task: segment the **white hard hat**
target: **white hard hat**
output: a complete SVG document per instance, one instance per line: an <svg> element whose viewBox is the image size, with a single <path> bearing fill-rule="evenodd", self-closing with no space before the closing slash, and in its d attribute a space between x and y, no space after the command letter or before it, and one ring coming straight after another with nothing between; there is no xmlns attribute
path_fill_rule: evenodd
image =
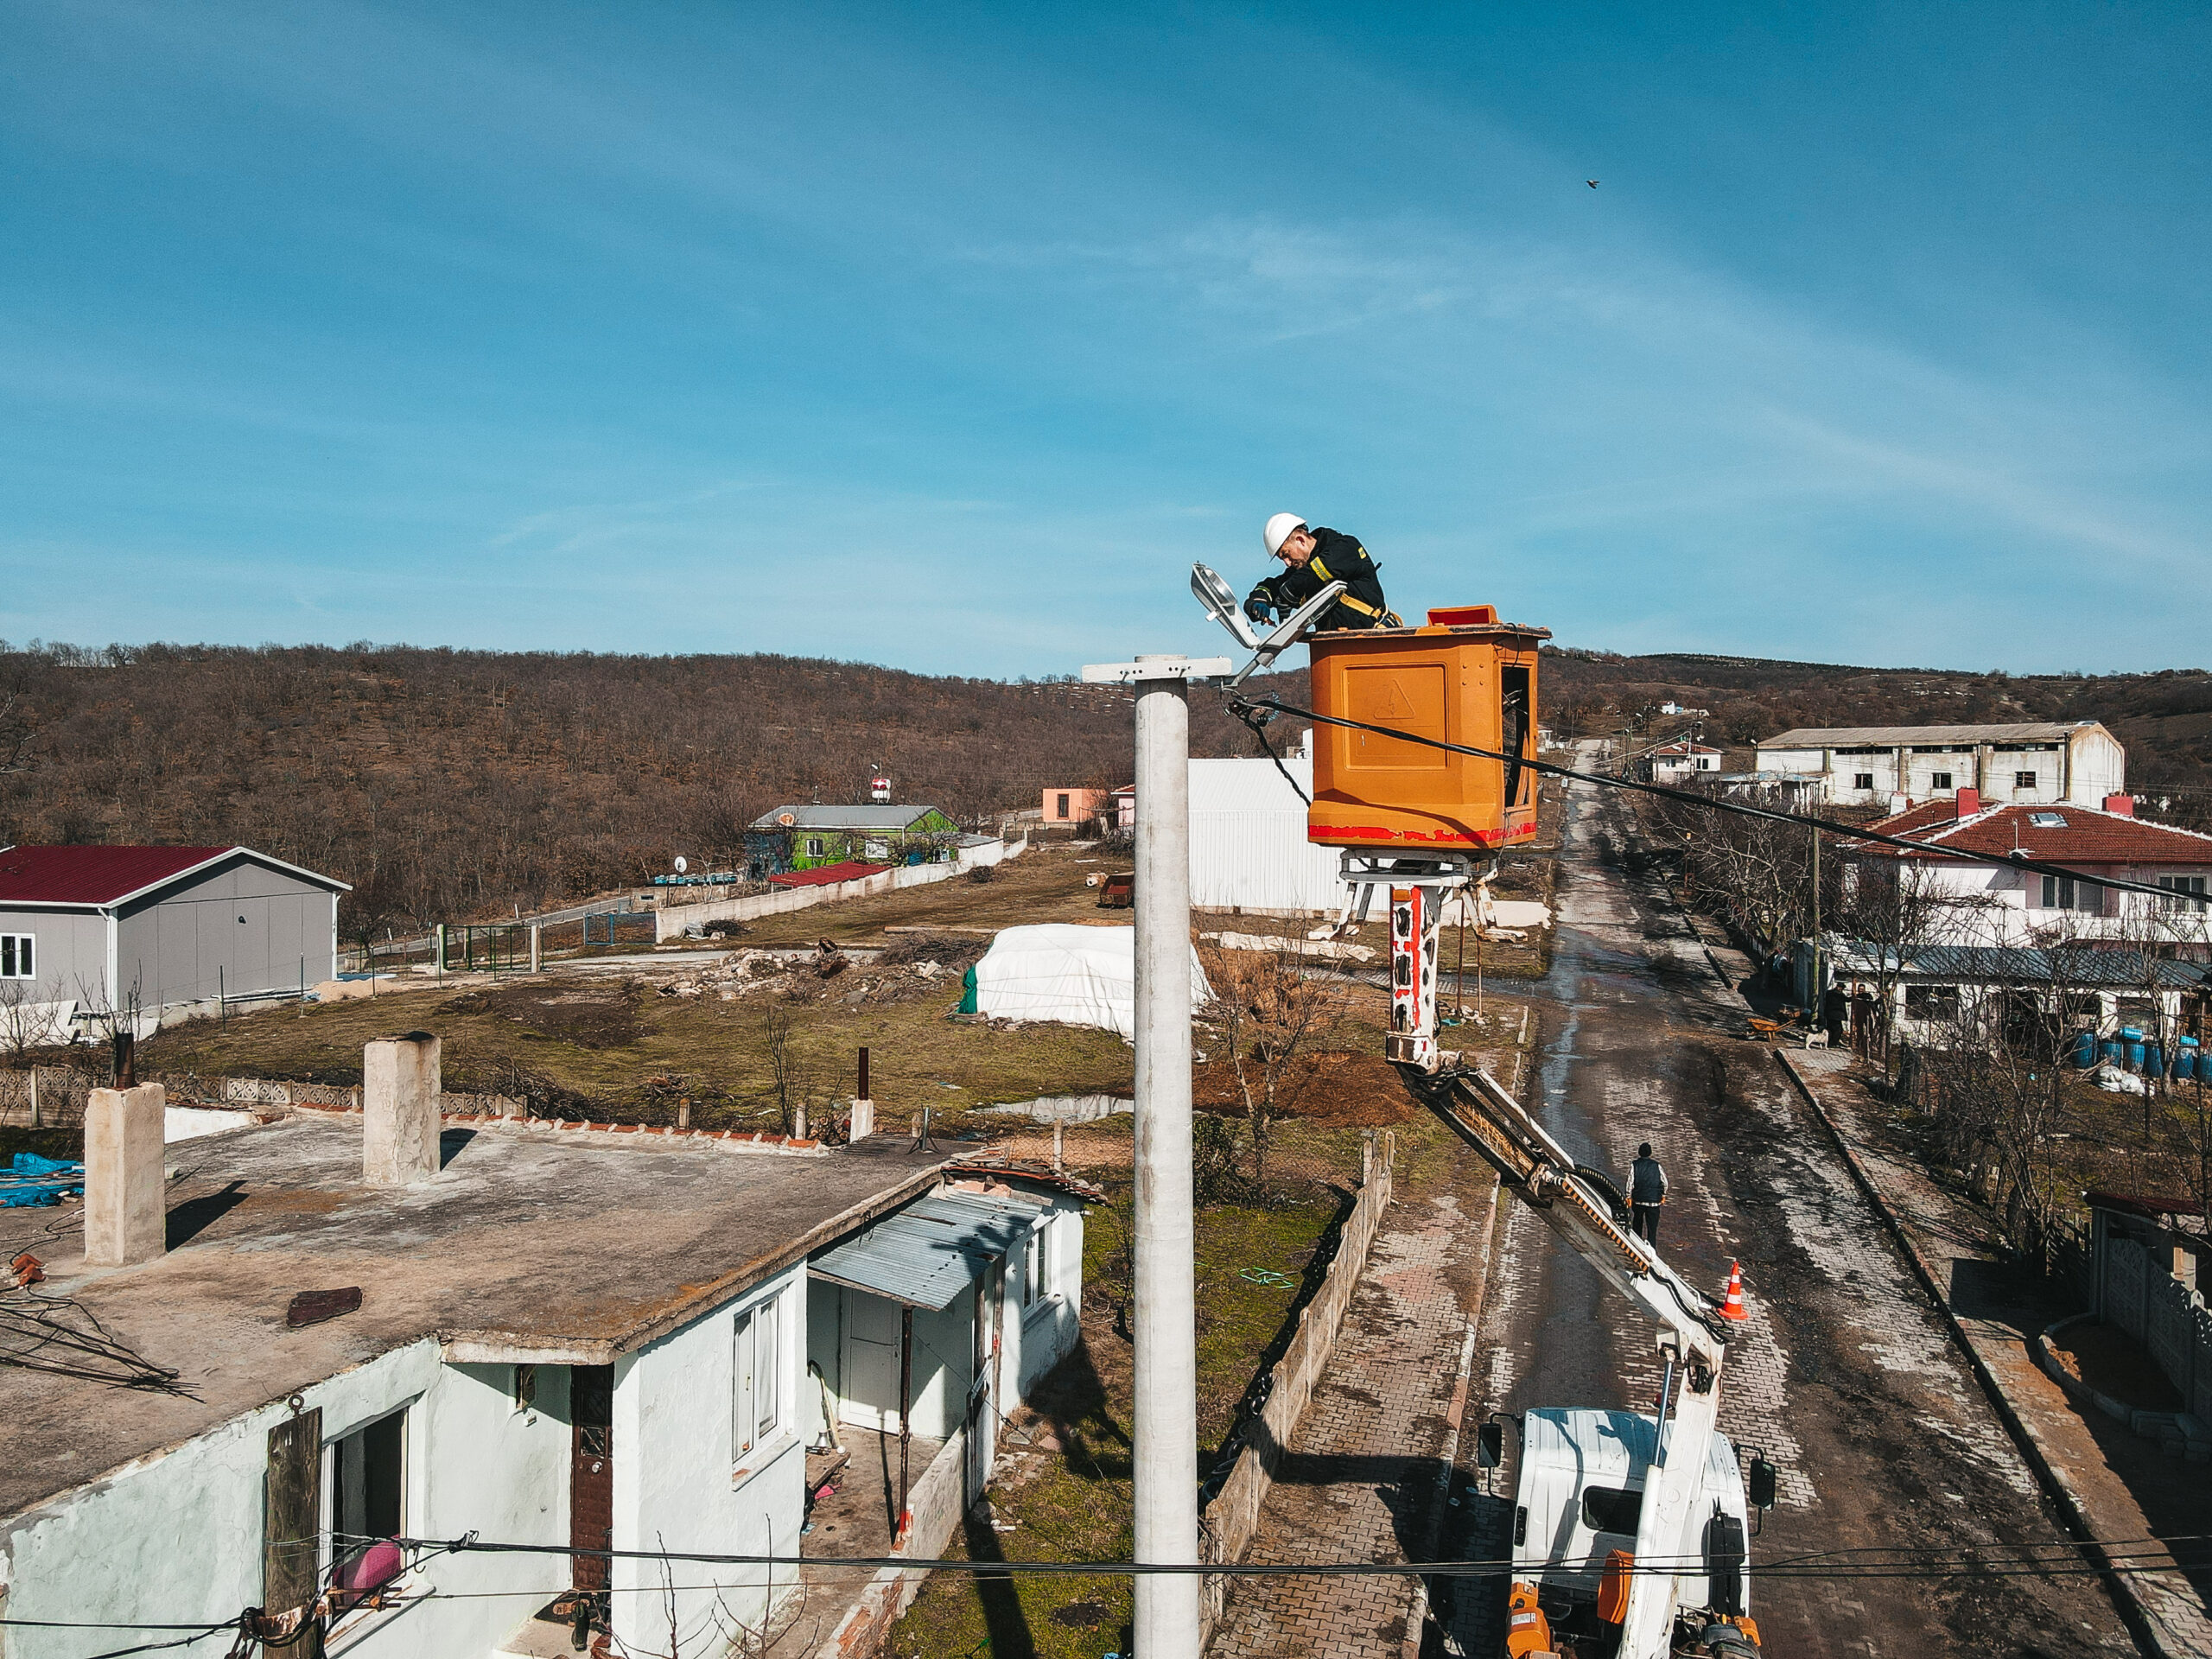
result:
<svg viewBox="0 0 2212 1659"><path fill-rule="evenodd" d="M1272 516L1267 520L1263 533L1263 542L1268 557L1275 557L1283 543L1294 531L1306 529L1306 521L1295 514L1282 512Z"/></svg>

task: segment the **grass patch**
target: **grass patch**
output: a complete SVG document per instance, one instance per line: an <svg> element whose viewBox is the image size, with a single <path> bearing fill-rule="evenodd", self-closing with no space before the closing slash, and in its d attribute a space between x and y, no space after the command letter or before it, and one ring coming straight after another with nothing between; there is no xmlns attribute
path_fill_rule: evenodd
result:
<svg viewBox="0 0 2212 1659"><path fill-rule="evenodd" d="M827 996L797 1003L765 991L737 1001L664 997L587 976L551 974L461 993L429 989L342 1002L284 1007L168 1028L141 1045L141 1067L149 1071L268 1077L345 1084L359 1084L365 1041L419 1027L443 1038L445 1081L450 1089L575 1103L578 1109L620 1121L671 1122L679 1096L693 1101L692 1122L705 1128L755 1121L776 1109L766 1029L770 1004L791 1016L795 1093L817 1112L855 1089L857 1048L871 1048L873 1091L887 1128L927 1104L952 1133L972 1107L1067 1093L1128 1093L1133 1079L1130 1050L1111 1032L1036 1025L1013 1031L947 1022L959 995L957 982L914 999L847 1006Z"/></svg>

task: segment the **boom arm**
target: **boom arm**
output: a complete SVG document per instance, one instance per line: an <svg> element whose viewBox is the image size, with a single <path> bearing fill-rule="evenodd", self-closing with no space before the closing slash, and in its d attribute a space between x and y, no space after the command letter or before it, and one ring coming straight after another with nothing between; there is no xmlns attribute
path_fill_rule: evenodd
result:
<svg viewBox="0 0 2212 1659"><path fill-rule="evenodd" d="M1427 1071L1406 1064L1398 1069L1414 1094L1498 1170L1502 1181L1606 1281L1662 1326L1673 1414L1664 1396L1658 1402L1656 1444L1645 1488L1637 1541L1636 1559L1649 1567L1681 1560L1693 1554L1692 1513L1717 1420L1719 1376L1727 1338L1709 1298L1683 1280L1646 1243L1622 1227L1613 1207L1559 1142L1484 1070ZM1679 1586L1674 1573L1646 1570L1632 1576L1618 1653L1622 1659L1664 1659L1669 1649Z"/></svg>

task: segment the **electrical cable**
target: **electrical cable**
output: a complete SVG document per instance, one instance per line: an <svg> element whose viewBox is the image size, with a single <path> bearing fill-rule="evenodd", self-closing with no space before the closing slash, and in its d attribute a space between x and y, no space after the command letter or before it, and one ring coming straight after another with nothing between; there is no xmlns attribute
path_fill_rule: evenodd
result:
<svg viewBox="0 0 2212 1659"><path fill-rule="evenodd" d="M1286 1564L1141 1563L1116 1560L1055 1561L977 1560L911 1557L816 1557L669 1550L590 1549L564 1545L400 1539L403 1547L512 1554L532 1554L722 1566L1041 1576L1211 1576L1241 1578L1294 1577L1486 1577L1515 1572L1512 1560L1411 1562L1332 1561ZM1901 1549L1885 1552L1905 1558L1891 1561L1853 1562L1819 1557L1794 1557L1755 1569L1767 1579L1948 1578L1967 1573L2009 1576L2109 1571L2139 1573L2190 1573L2212 1567L2212 1554L2201 1562L2142 1559L2171 1556L2172 1544L2204 1541L2193 1535L2173 1540L2056 1541L2048 1544L1990 1546L1959 1558ZM1635 1574L1672 1576L1703 1571L1703 1556L1637 1560L1624 1570ZM2076 1552L2074 1557L1986 1559L1996 1552L2022 1549ZM2106 1554L2104 1564L2080 1557L2089 1549ZM2116 1554L2123 1543L2145 1545Z"/></svg>
<svg viewBox="0 0 2212 1659"><path fill-rule="evenodd" d="M1231 711L1247 726L1284 779L1310 810L1313 799L1291 775L1264 732L1265 721L1258 716L1250 705L1239 708L1242 699L1230 699Z"/></svg>
<svg viewBox="0 0 2212 1659"><path fill-rule="evenodd" d="M1525 767L1539 773L1676 800L1701 810L1734 814L1828 833L1847 840L1874 842L1959 861L2030 872L2083 881L2116 891L2136 893L2171 902L2176 896L2172 890L2122 878L2093 875L2062 864L2017 852L2008 855L1985 854L1894 835L1816 817L1763 808L1659 785L1588 772L1550 762L1448 741L1337 716L1320 715L1270 697L1251 698L1235 694L1229 700L1232 713L1240 704L1452 753Z"/></svg>

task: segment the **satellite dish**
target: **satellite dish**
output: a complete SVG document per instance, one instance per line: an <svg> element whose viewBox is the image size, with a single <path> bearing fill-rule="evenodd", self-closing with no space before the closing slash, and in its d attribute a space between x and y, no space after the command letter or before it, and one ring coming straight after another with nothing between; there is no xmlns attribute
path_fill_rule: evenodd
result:
<svg viewBox="0 0 2212 1659"><path fill-rule="evenodd" d="M783 826L789 827L796 823L796 814L789 811L778 814L777 822Z"/></svg>
<svg viewBox="0 0 2212 1659"><path fill-rule="evenodd" d="M674 860L673 867L676 873L679 874L686 873L688 869L688 861L683 855L678 855Z"/></svg>
<svg viewBox="0 0 2212 1659"><path fill-rule="evenodd" d="M1234 592L1217 571L1202 563L1193 563L1191 582L1192 592L1207 613L1246 650L1255 649L1260 643L1239 610Z"/></svg>

